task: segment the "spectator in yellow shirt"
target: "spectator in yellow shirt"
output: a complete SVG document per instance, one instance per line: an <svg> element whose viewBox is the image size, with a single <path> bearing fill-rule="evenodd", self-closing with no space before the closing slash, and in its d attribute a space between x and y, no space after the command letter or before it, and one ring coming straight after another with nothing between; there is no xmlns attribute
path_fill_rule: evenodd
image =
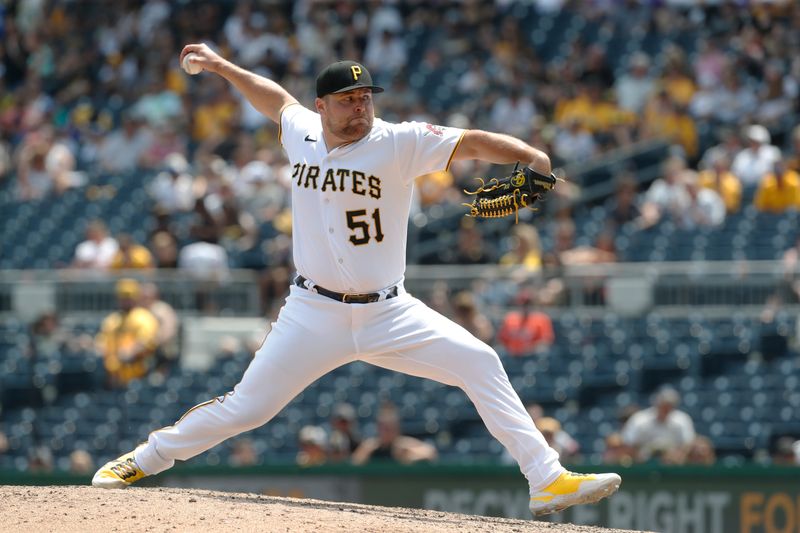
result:
<svg viewBox="0 0 800 533"><path fill-rule="evenodd" d="M738 211L741 205L742 187L740 180L730 171L730 162L728 158L725 154L718 152L712 158L710 168L700 172L698 179L698 183L701 188L711 189L718 193L725 203L726 213L733 213Z"/></svg>
<svg viewBox="0 0 800 533"><path fill-rule="evenodd" d="M100 333L96 337L97 352L103 357L110 387L123 387L133 380L145 376L149 371L158 338L158 320L150 311L138 305L137 301L140 295L140 284L132 279L121 279L116 286L119 310L114 312L105 318L102 324Z"/></svg>
<svg viewBox="0 0 800 533"><path fill-rule="evenodd" d="M658 84L668 93L671 99L681 107L687 107L691 101L697 89L694 81L689 73L684 52L676 46L671 46L665 54L666 58L663 74Z"/></svg>
<svg viewBox="0 0 800 533"><path fill-rule="evenodd" d="M423 207L427 207L444 202L447 197L454 189L454 179L449 170L441 170L424 175L419 177L416 182L416 188L419 194L420 204Z"/></svg>
<svg viewBox="0 0 800 533"><path fill-rule="evenodd" d="M698 147L698 135L695 123L686 110L674 101L666 90L662 88L647 105L644 112L644 120L643 135L647 138L667 137L682 146L688 158L692 158L697 155Z"/></svg>
<svg viewBox="0 0 800 533"><path fill-rule="evenodd" d="M500 265L521 265L530 271L539 271L542 266L542 251L540 239L538 232L534 226L530 225L516 225L511 229L512 243L511 250L500 258Z"/></svg>
<svg viewBox="0 0 800 533"><path fill-rule="evenodd" d="M634 119L633 114L618 107L604 98L602 87L593 81L578 86L578 93L573 99L563 99L556 104L555 119L558 124L565 127L576 120L585 126L592 133L608 132L612 128L621 124L630 124Z"/></svg>
<svg viewBox="0 0 800 533"><path fill-rule="evenodd" d="M755 199L755 207L761 212L780 213L792 208L796 209L800 208L800 177L797 172L787 169L783 160L777 160L773 166L773 172L765 175L761 180Z"/></svg>
<svg viewBox="0 0 800 533"><path fill-rule="evenodd" d="M204 101L194 110L192 124L192 137L196 142L215 141L220 141L230 136L239 117L239 109L238 104L226 86L213 78L209 78L210 86L206 89Z"/></svg>
<svg viewBox="0 0 800 533"><path fill-rule="evenodd" d="M132 237L128 234L120 234L117 236L118 250L113 259L111 265L111 270L138 269L150 269L154 267L154 263L152 255L147 248L133 241Z"/></svg>

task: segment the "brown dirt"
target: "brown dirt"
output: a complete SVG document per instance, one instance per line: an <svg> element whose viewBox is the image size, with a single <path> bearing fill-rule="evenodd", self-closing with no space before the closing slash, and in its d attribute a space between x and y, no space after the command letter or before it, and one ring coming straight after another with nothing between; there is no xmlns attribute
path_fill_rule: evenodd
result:
<svg viewBox="0 0 800 533"><path fill-rule="evenodd" d="M615 529L463 515L434 511L273 497L250 494L167 488L136 488L109 490L83 486L0 486L0 530L11 532L116 532L139 531L156 532L201 531L205 533L242 531L277 532L313 531L408 532L438 533L443 532L606 533L623 533Z"/></svg>

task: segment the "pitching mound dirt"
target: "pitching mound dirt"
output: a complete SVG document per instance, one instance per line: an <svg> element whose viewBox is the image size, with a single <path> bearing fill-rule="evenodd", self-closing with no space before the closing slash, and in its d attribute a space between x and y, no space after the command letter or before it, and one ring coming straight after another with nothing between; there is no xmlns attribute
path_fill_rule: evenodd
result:
<svg viewBox="0 0 800 533"><path fill-rule="evenodd" d="M199 531L206 533L244 531L275 532L315 531L402 532L449 532L602 533L621 533L621 530L593 527L463 515L434 511L271 497L249 494L166 488L137 488L106 490L83 486L0 486L0 530L12 532L117 532L140 531L154 532Z"/></svg>

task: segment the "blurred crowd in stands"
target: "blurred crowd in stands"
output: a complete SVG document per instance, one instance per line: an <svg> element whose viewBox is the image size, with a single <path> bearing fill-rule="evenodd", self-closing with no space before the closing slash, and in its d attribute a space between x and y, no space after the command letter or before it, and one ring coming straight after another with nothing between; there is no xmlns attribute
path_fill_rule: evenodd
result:
<svg viewBox="0 0 800 533"><path fill-rule="evenodd" d="M641 4L475 2L435 5L419 2L323 2L324 10L312 2L116 2L96 11L90 4L21 0L0 7L0 89L0 179L11 180L20 201L57 195L70 187L90 187L97 173L161 172L149 187L153 208L148 242L133 242L129 235L90 236L102 249L92 265L77 254L75 266L189 268L225 275L231 249L264 252L244 256L234 267L290 269L288 254L290 169L278 142L276 129L221 78L212 75L186 76L176 62L182 44L203 40L237 63L280 82L310 106L315 73L332 59L350 57L364 61L387 91L376 101L378 115L389 120L419 120L454 126L484 128L513 134L549 151L556 166L579 163L648 138L665 138L675 146L660 178L648 186L637 177L635 168L619 173L613 219L608 221L594 250L557 259L580 262L614 261L613 239L621 223L647 227L668 216L683 228L720 225L728 212L739 211L745 198L762 211L777 212L800 207L800 131L797 127L800 75L800 9L792 2L756 3L747 8L726 4L697 7ZM483 165L466 162L420 179L415 211L463 202L463 188L491 170ZM454 262L496 262L506 251L480 242L480 234L465 227ZM579 192L579 183L563 189L554 209L564 214L545 230L566 247L570 241L569 206ZM177 235L173 222L183 214L191 216L191 228ZM525 257L526 265L535 267L536 257ZM113 262L113 247L124 253Z"/></svg>
<svg viewBox="0 0 800 533"><path fill-rule="evenodd" d="M103 3L20 0L0 3L0 187L8 187L19 202L56 199L68 189L85 189L87 198L116 194L114 188L94 186L97 175L156 176L144 184L152 203L146 240L110 230L102 219L90 221L70 263L51 266L90 269L182 269L194 277L224 279L232 267L259 269L265 313L283 298L291 275L291 168L278 143L277 130L222 79L209 74L187 77L176 62L183 44L204 41L236 63L278 81L310 107L315 75L328 62L344 57L362 60L387 90L376 99L376 115L391 121L418 120L450 126L483 128L515 135L546 150L558 167L587 163L647 139L666 139L672 147L657 179L646 184L635 168L622 168L604 205L609 215L593 244L578 243L571 209L581 193L581 182L567 182L549 205L548 222L516 225L501 244L484 239L478 222L464 218L443 261L461 264L498 263L516 268L511 276L522 288L498 324L481 309L498 297L482 286L455 293L442 281L427 302L512 358L544 351L555 342L553 324L542 308L562 301L565 288L558 279L532 281L532 275L547 267L617 262L615 239L624 226L642 232L666 219L683 229L720 226L728 215L753 205L759 212L776 213L800 209L800 7L794 2L689 6L684 2L402 2L123 1ZM106 318L97 337L66 336L54 315L43 316L31 329L31 350L42 352L64 343L99 351L112 387L121 387L148 372L168 372L178 355L178 318L153 285L124 280L117 285L120 310ZM657 393L653 406L621 415L619 429L607 437L606 461L627 464L651 459L671 464L712 464L715 455L708 438L696 434L673 389ZM402 434L399 415L388 405L377 416L377 435L361 439L353 408L344 404L336 409L328 427L309 426L300 430L298 464L309 465L347 460L360 464L381 456L405 463L437 459L432 445ZM460 205L474 178L493 172L487 165L457 161L450 170L420 177L412 215ZM580 450L558 421L531 405L531 416L565 461L580 459ZM775 461L800 462L800 443L782 440ZM235 455L240 465L259 461L251 443L241 438ZM785 254L786 269L796 270L800 240ZM75 471L92 471L91 459L76 451ZM45 449L30 464L48 464ZM589 279L585 291L597 291Z"/></svg>

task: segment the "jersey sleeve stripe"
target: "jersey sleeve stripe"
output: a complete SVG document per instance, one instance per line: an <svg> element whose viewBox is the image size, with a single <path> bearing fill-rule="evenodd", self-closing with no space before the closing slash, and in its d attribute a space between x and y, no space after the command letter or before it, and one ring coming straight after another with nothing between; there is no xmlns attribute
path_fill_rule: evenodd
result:
<svg viewBox="0 0 800 533"><path fill-rule="evenodd" d="M454 147L452 152L447 162L447 164L445 168L445 171L449 171L452 161L456 151L460 145L466 132L466 130L464 130L459 137L458 141Z"/></svg>
<svg viewBox="0 0 800 533"><path fill-rule="evenodd" d="M295 101L286 104L281 108L279 112L278 129L278 138L279 144L282 144L282 117L284 110L288 107L292 105L299 104L299 102Z"/></svg>

